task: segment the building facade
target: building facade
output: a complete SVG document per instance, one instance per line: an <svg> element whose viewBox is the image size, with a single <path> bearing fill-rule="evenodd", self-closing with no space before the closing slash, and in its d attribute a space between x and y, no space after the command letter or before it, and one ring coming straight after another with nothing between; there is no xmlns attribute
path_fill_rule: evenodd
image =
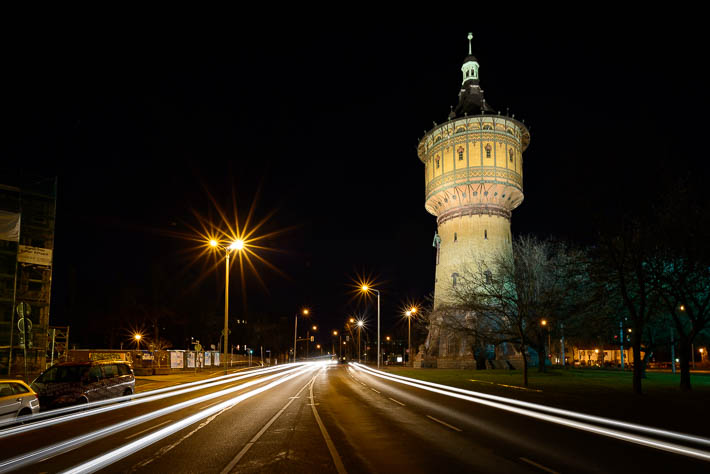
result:
<svg viewBox="0 0 710 474"><path fill-rule="evenodd" d="M434 310L446 303L448 294L466 267L474 268L481 262L492 262L495 256L512 250L511 220L512 212L523 200L523 154L530 142L530 133L522 122L494 110L486 101L480 84L479 63L471 51L472 34L469 34L469 55L464 59L458 105L451 112L446 122L431 129L421 140L418 146L418 155L425 168L425 209L437 218L437 229L433 244L436 248L436 260ZM466 358L466 346L453 335L441 331L439 324L432 324L425 351L430 357L447 358Z"/></svg>
<svg viewBox="0 0 710 474"><path fill-rule="evenodd" d="M22 184L18 186L0 185L0 373L23 377L26 369L28 374L35 374L44 369L47 355L55 224L56 198L56 178L50 178Z"/></svg>

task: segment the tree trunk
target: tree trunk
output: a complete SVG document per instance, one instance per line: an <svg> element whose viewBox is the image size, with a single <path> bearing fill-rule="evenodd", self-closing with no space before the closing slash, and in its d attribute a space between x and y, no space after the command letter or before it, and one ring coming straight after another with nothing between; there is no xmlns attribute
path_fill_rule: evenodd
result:
<svg viewBox="0 0 710 474"><path fill-rule="evenodd" d="M691 349L691 344L689 344L687 338L681 335L679 342L679 353L680 375L680 389L684 391L690 391L691 389L690 369Z"/></svg>
<svg viewBox="0 0 710 474"><path fill-rule="evenodd" d="M633 393L640 395L642 394L643 362L641 356L641 343L640 338L635 336L632 343L633 347L634 362L633 369Z"/></svg>
<svg viewBox="0 0 710 474"><path fill-rule="evenodd" d="M521 352L523 360L523 384L526 388L528 385L528 372L527 359L526 348L527 347L523 346L521 348Z"/></svg>
<svg viewBox="0 0 710 474"><path fill-rule="evenodd" d="M538 352L538 372L543 373L547 372L546 371L546 364L547 356L546 347L544 343L540 346L536 347L536 349Z"/></svg>

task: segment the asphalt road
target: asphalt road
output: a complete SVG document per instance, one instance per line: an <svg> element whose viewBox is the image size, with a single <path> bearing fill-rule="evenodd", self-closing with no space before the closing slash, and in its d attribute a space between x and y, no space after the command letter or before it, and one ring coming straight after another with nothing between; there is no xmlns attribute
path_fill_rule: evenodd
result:
<svg viewBox="0 0 710 474"><path fill-rule="evenodd" d="M205 388L202 381L194 391L139 404L128 402L106 406L121 407L97 414L87 411L81 418L7 436L0 433L0 469L22 472L60 472L74 468L117 472L443 472L659 472L671 469L684 473L708 472L709 462L592 433L384 379L354 367L341 365L313 366L284 366L271 373L243 372L241 380L225 379ZM121 423L131 426L110 428L102 438L96 432ZM73 449L60 445L73 438ZM168 395L184 386L166 388ZM130 422L140 415L149 419Z"/></svg>

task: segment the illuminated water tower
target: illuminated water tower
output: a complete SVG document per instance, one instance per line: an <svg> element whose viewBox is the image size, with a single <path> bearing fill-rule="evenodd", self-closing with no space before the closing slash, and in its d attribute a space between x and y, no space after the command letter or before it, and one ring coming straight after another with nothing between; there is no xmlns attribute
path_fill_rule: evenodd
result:
<svg viewBox="0 0 710 474"><path fill-rule="evenodd" d="M530 141L529 131L522 122L494 110L485 100L483 91L480 86L479 63L471 51L472 34L468 33L469 51L461 67L462 79L458 104L451 112L446 122L436 126L424 135L418 146L418 156L425 166L426 199L425 208L437 218L437 232L434 237L436 252L435 309L441 305L465 266L475 269L479 261L491 262L497 253L512 251L511 221L512 211L523 202L523 154ZM429 345L438 346L438 334L429 334ZM446 350L443 346L439 352Z"/></svg>

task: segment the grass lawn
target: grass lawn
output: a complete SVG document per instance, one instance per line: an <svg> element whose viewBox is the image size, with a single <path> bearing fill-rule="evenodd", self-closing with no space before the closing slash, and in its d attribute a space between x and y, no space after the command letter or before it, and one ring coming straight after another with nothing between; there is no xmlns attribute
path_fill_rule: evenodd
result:
<svg viewBox="0 0 710 474"><path fill-rule="evenodd" d="M693 391L685 393L678 388L679 374L649 371L642 384L644 395L639 396L632 394L632 373L628 371L593 369L548 369L548 373L538 373L536 368L529 369L529 384L527 388L522 387L522 371L494 370L420 369L396 368L389 367L387 371L400 375L495 395L514 398L531 402L670 429L710 436L709 414L710 402L710 374L692 374L691 379Z"/></svg>

